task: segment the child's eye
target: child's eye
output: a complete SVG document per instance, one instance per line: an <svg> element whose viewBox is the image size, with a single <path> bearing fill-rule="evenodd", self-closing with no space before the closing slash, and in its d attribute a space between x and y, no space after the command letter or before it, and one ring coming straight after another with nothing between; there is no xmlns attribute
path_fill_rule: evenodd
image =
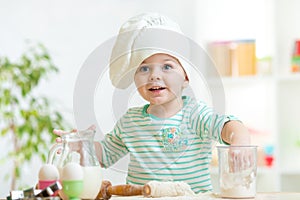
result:
<svg viewBox="0 0 300 200"><path fill-rule="evenodd" d="M173 68L171 65L167 64L166 63L163 67L163 70L169 70Z"/></svg>
<svg viewBox="0 0 300 200"><path fill-rule="evenodd" d="M149 71L149 67L147 66L140 66L139 68L139 72L148 72Z"/></svg>

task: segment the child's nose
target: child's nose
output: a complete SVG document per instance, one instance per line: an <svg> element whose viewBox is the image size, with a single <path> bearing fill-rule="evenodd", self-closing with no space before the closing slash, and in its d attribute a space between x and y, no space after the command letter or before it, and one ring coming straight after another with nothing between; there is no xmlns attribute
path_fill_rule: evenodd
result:
<svg viewBox="0 0 300 200"><path fill-rule="evenodd" d="M156 69L154 69L152 70L150 75L149 78L151 81L160 80L161 80L161 75L162 77L161 72L157 67Z"/></svg>

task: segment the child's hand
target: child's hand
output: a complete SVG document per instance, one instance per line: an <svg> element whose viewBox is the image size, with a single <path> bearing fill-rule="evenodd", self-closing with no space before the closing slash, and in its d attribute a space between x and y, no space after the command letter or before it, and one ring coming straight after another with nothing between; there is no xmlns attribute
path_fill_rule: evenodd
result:
<svg viewBox="0 0 300 200"><path fill-rule="evenodd" d="M62 141L61 137L63 134L72 133L77 131L77 129L74 129L70 131L66 131L62 130L54 129L53 132L55 134L59 136L59 137L56 138L56 143L61 143Z"/></svg>
<svg viewBox="0 0 300 200"><path fill-rule="evenodd" d="M256 164L256 160L255 155L252 148L243 148L243 146L230 146L229 152L228 153L229 171L232 172L240 172L245 170L252 169Z"/></svg>
<svg viewBox="0 0 300 200"><path fill-rule="evenodd" d="M59 136L59 137L56 138L56 143L62 143L62 138L61 138L63 134L74 133L78 131L77 129L74 129L70 131L66 131L62 130L54 129L53 132L55 134ZM78 145L74 145L76 143L72 143L73 145L74 146L70 146L71 149L76 150L80 150L80 145L76 144ZM95 127L97 126L93 125L91 126L86 130L94 130L97 128ZM59 154L61 153L61 149L60 149L56 152Z"/></svg>
<svg viewBox="0 0 300 200"><path fill-rule="evenodd" d="M63 142L62 141L61 136L64 134L77 132L77 129L74 129L70 131L66 131L57 129L55 129L54 128L53 133L59 136L60 137L56 138L56 142L59 143ZM95 130L96 128L96 126L95 125L91 125L87 130Z"/></svg>

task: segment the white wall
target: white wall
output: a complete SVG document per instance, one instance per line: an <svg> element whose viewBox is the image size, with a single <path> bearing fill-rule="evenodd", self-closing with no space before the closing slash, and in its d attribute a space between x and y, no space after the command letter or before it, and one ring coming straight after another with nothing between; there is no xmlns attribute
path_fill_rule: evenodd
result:
<svg viewBox="0 0 300 200"><path fill-rule="evenodd" d="M272 56L274 52L274 39L273 8L274 0L255 0L251 1L243 0L231 0L221 1L217 0L205 1L197 1L197 22L196 26L197 34L196 36L199 41L225 40L248 39L256 39L256 52L258 57L268 56Z"/></svg>
<svg viewBox="0 0 300 200"><path fill-rule="evenodd" d="M151 3L141 2L137 0L125 1L118 0L108 1L97 1L97 0L86 2L82 0L77 0L73 1L69 0L63 1L56 0L52 1L42 0L43 1L35 0L23 1L14 0L10 1L0 1L0 13L1 35L0 42L1 46L0 51L0 55L6 55L15 59L24 49L24 40L28 39L41 42L49 49L55 63L60 69L60 73L56 76L52 77L47 84L42 85L42 91L64 105L70 113L72 109L72 97L74 84L79 70L82 64L88 56L95 48L108 39L116 35L121 24L130 17L139 13L149 11L161 12L168 15L179 23L188 35L193 35L192 12L185 12L184 16L182 11L193 8L192 4L185 4L181 1L151 1ZM171 5L172 9L168 9Z"/></svg>

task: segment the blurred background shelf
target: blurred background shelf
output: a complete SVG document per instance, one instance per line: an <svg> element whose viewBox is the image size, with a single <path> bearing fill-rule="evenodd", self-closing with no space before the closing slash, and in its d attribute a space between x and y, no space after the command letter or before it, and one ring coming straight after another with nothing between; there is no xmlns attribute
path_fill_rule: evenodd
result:
<svg viewBox="0 0 300 200"><path fill-rule="evenodd" d="M251 75L253 76L248 75L250 76L245 76L227 77L222 77L222 80L223 84L228 85L245 84L256 84L260 82L267 82L274 81L274 76L272 75Z"/></svg>
<svg viewBox="0 0 300 200"><path fill-rule="evenodd" d="M279 76L278 79L279 82L299 82L300 80L300 73L289 73L291 74L283 75Z"/></svg>

